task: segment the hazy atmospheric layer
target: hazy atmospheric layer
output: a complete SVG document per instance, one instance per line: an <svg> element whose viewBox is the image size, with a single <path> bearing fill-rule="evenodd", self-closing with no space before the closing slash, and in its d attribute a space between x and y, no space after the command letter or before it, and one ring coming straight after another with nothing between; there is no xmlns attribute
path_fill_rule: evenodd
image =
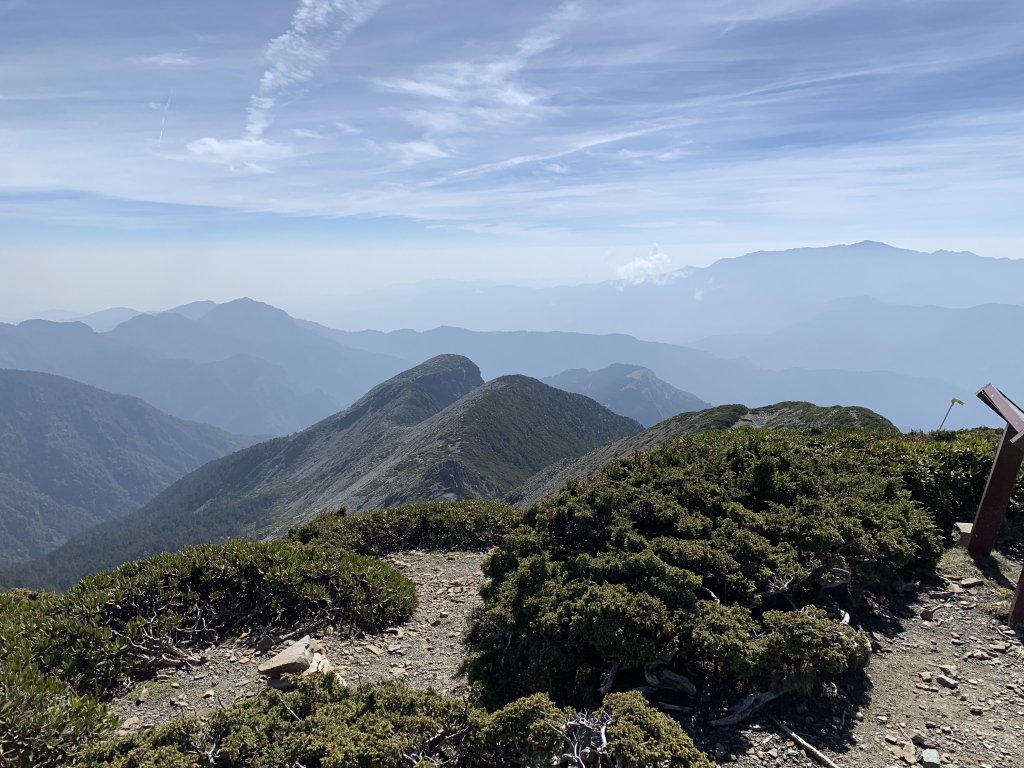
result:
<svg viewBox="0 0 1024 768"><path fill-rule="evenodd" d="M611 278L635 281L674 267L757 249L878 239L918 249L970 249L990 256L1016 256L1022 244L1014 202L1023 198L1020 77L1024 47L1024 5L1010 0L983 3L853 0L562 2L475 0L265 0L124 5L100 0L81 11L55 0L0 0L0 303L6 316L58 307L84 311L122 304L155 308L194 299L256 295L278 304L427 277L576 283Z"/></svg>

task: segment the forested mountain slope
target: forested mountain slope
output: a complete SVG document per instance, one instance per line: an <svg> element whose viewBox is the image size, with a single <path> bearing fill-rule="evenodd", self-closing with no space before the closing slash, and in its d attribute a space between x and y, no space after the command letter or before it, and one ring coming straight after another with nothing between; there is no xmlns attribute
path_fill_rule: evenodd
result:
<svg viewBox="0 0 1024 768"><path fill-rule="evenodd" d="M645 426L651 426L680 413L702 410L711 407L711 404L688 392L683 391L658 378L655 372L642 366L616 363L605 368L592 371L585 369L571 369L542 380L549 385L590 397L616 413L633 419Z"/></svg>
<svg viewBox="0 0 1024 768"><path fill-rule="evenodd" d="M411 500L501 497L549 462L581 455L609 441L641 430L640 424L614 414L586 397L563 392L526 377L506 377L484 385L476 365L466 358L450 355L434 358L377 386L350 408L292 436L264 442L207 465L180 480L130 518L119 520L116 529L102 526L89 531L48 556L1 575L0 584L65 586L90 571L193 543L275 535L325 509L347 506L353 512Z"/></svg>
<svg viewBox="0 0 1024 768"><path fill-rule="evenodd" d="M121 517L139 508L177 479L208 462L252 443L252 438L229 434L209 425L184 421L170 416L133 397L115 395L69 379L38 372L0 369L0 562L26 559L44 554L90 526Z"/></svg>

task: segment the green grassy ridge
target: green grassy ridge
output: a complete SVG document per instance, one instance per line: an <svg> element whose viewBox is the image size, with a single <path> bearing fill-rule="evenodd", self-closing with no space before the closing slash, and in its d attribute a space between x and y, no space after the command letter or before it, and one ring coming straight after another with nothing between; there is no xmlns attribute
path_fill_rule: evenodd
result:
<svg viewBox="0 0 1024 768"><path fill-rule="evenodd" d="M499 498L553 461L584 454L601 445L641 430L639 423L615 414L587 397L565 392L526 376L505 376L488 382L438 414L419 425L396 464L379 473L376 485L367 489L369 497L379 499L379 506L395 506L429 498Z"/></svg>
<svg viewBox="0 0 1024 768"><path fill-rule="evenodd" d="M891 436L900 435L899 430L885 418L866 408L846 406L824 407L805 402L787 401L752 409L738 404L723 405L699 411L682 413L640 432L606 444L581 457L549 465L505 496L505 500L518 505L526 506L558 491L571 480L588 476L618 458L653 449L669 440L706 431L746 427L800 429L853 428Z"/></svg>

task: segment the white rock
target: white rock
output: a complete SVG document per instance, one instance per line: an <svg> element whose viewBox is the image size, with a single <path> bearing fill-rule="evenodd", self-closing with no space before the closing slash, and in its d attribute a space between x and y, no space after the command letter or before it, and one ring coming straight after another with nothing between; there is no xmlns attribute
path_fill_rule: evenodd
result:
<svg viewBox="0 0 1024 768"><path fill-rule="evenodd" d="M301 673L308 669L312 662L314 654L310 638L306 636L258 666L258 670L261 674L271 677L280 677L281 675Z"/></svg>

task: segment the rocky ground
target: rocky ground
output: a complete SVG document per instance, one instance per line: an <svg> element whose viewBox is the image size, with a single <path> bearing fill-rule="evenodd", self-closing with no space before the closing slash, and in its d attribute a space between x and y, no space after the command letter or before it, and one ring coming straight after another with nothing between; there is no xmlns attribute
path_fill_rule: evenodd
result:
<svg viewBox="0 0 1024 768"><path fill-rule="evenodd" d="M1024 633L1012 631L995 617L1005 609L1021 566L999 557L984 564L984 573L960 549L948 552L933 583L918 586L899 606L876 606L869 625L874 651L867 671L799 703L782 698L738 728L710 728L683 721L698 743L721 764L745 768L817 765L804 748L808 744L838 768L904 768L919 764L926 768L1024 768ZM389 559L416 583L421 605L410 622L379 635L348 639L324 632L311 642L348 684L394 678L414 687L459 693L465 685L458 671L463 660L462 636L472 608L479 603L481 554L407 552ZM297 639L247 636L208 650L201 665L189 671L173 671L138 687L112 704L126 731L157 724L185 715L199 715L259 693L267 683L256 667Z"/></svg>
<svg viewBox="0 0 1024 768"><path fill-rule="evenodd" d="M873 652L867 671L800 704L780 699L738 731L708 728L698 732L698 742L721 763L731 763L740 768L819 765L783 731L786 726L839 768L904 768L918 764L932 768L1024 768L1024 632L1012 631L994 616L1005 612L1021 566L998 556L985 564L985 572L980 571L961 548L947 552L934 582L910 593L907 601L890 611L878 606L870 624Z"/></svg>
<svg viewBox="0 0 1024 768"><path fill-rule="evenodd" d="M313 647L330 661L331 667L350 685L386 679L399 680L412 687L458 694L465 684L458 671L464 657L461 640L471 610L480 602L478 591L483 578L480 568L482 553L436 553L408 552L387 559L415 582L420 605L410 621L379 635L367 635L354 639L337 637L329 630L313 635ZM266 679L256 668L298 638L255 637L248 635L210 649L203 654L203 663L190 670L171 670L161 674L157 680L143 683L109 705L116 716L122 719L124 731L160 724L179 716L202 716L213 710L253 696L266 687Z"/></svg>

